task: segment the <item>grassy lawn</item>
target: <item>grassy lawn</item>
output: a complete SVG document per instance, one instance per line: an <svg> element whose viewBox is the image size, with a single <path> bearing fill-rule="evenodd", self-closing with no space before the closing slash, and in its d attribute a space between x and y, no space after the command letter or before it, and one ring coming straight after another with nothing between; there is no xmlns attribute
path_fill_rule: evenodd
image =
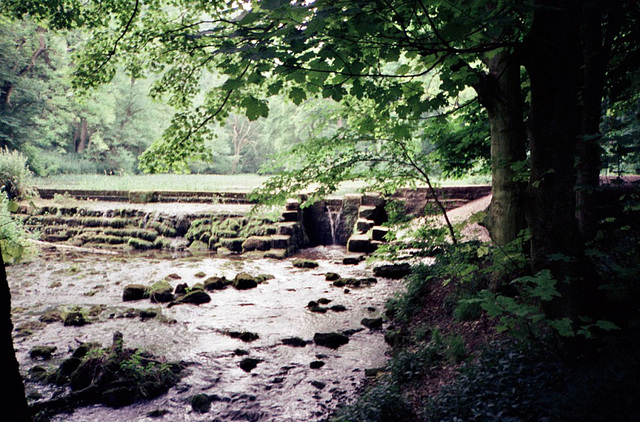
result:
<svg viewBox="0 0 640 422"><path fill-rule="evenodd" d="M128 191L132 190L173 191L233 191L248 192L261 185L269 177L252 174L226 175L213 175L191 174L180 175L170 174L155 174L153 175L132 175L120 176L98 175L61 175L36 179L36 187L41 188L87 190L115 190Z"/></svg>
<svg viewBox="0 0 640 422"><path fill-rule="evenodd" d="M220 191L248 192L260 186L269 177L255 174L223 175L213 175L193 174L179 175L171 174L137 175L115 176L90 174L92 175L61 175L35 179L36 187L41 188L79 190L117 190L124 191L137 190L166 191ZM439 180L435 182L441 186L476 184L484 184L489 183L489 178L485 176L477 176L459 180ZM336 194L340 195L357 192L365 186L365 182L344 182Z"/></svg>

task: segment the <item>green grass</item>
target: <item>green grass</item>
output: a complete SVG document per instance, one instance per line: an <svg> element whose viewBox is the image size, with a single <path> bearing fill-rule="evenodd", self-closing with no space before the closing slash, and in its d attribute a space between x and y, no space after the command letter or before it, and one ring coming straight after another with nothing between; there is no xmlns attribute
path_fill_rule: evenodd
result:
<svg viewBox="0 0 640 422"><path fill-rule="evenodd" d="M266 180L267 176L252 174L228 175L213 175L191 174L184 175L166 174L157 174L153 175L131 175L119 176L97 175L60 175L36 179L35 184L39 188L88 190L119 190L123 191L138 190L165 191L234 191L247 192L259 186Z"/></svg>
<svg viewBox="0 0 640 422"><path fill-rule="evenodd" d="M80 190L114 190L125 191L138 190L161 191L214 191L223 192L227 191L242 192L248 192L260 186L269 177L255 174L221 175L188 174L184 175L168 174L142 175L126 175L122 176L89 174L90 175L60 175L35 179L36 188ZM442 186L489 183L488 177L469 177L465 179L453 180L437 180L436 184ZM365 186L364 182L355 181L342 183L335 195L343 195L347 193L355 193Z"/></svg>

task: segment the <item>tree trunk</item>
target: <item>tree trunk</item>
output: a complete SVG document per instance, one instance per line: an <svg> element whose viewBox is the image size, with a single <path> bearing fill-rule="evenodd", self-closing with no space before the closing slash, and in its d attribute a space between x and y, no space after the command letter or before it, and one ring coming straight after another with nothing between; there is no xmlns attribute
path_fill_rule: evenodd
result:
<svg viewBox="0 0 640 422"><path fill-rule="evenodd" d="M487 61L489 72L477 88L481 104L488 110L491 132L492 198L487 217L486 224L494 243L500 246L505 246L516 239L521 230L526 229L526 221L524 211L524 183L518 180L514 165L526 161L525 129L523 122L523 112L521 90L520 67L511 54L503 50Z"/></svg>
<svg viewBox="0 0 640 422"><path fill-rule="evenodd" d="M76 126L75 141L74 140L75 148L75 152L80 153L84 152L86 148L88 139L88 127L87 120L83 117L80 121Z"/></svg>
<svg viewBox="0 0 640 422"><path fill-rule="evenodd" d="M581 116L579 102L582 57L580 37L579 2L570 0L537 0L531 31L527 43L528 53L526 66L531 82L531 104L530 119L531 125L530 156L531 170L528 191L529 196L527 214L531 237L531 264L534 272L549 268L558 282L557 286L562 296L545 310L550 318L568 317L573 318L583 314L585 297L580 291L585 285L580 269L583 248L576 218L575 165L578 138L581 133Z"/></svg>
<svg viewBox="0 0 640 422"><path fill-rule="evenodd" d="M25 396L23 381L19 371L19 366L15 354L12 336L13 325L11 319L11 298L4 265L0 252L0 373L0 407L3 413L2 420L9 422L26 422L32 420Z"/></svg>

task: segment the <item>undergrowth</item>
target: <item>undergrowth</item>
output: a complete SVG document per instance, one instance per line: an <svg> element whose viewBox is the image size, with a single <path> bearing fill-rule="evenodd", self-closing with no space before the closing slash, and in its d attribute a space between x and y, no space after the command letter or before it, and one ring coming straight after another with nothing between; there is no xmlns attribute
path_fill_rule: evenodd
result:
<svg viewBox="0 0 640 422"><path fill-rule="evenodd" d="M560 297L559 282L546 270L531 274L522 246L529 240L526 231L515 244L500 249L476 241L451 245L422 242L436 258L432 265L417 265L406 279L406 291L387 302L386 314L389 319L384 339L392 346L392 356L383 372L373 379L355 404L340 408L332 422L425 421L499 421L640 421L640 314L639 261L640 251L637 198L635 194L622 196L616 216L603 219L596 239L587 246L587 255L601 276L601 314L583 315L575 320L551 318L544 311L546 304ZM412 247L421 241L418 235L410 241Z"/></svg>

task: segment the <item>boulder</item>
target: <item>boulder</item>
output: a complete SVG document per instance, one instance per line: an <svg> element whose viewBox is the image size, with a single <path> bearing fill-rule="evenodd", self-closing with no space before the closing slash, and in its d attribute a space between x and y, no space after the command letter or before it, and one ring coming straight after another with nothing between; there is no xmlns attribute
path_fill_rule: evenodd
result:
<svg viewBox="0 0 640 422"><path fill-rule="evenodd" d="M236 275L233 281L233 285L236 289L240 290L244 290L254 288L258 286L258 280L254 277L248 274L243 272Z"/></svg>
<svg viewBox="0 0 640 422"><path fill-rule="evenodd" d="M48 311L44 313L44 314L40 316L39 321L43 322L44 323L49 323L58 322L63 320L61 312L57 311L53 310L55 311Z"/></svg>
<svg viewBox="0 0 640 422"><path fill-rule="evenodd" d="M246 358L241 361L239 365L242 370L246 372L250 372L261 362L259 359L251 358Z"/></svg>
<svg viewBox="0 0 640 422"><path fill-rule="evenodd" d="M339 279L340 277L340 275L336 273L330 272L329 272L325 274L325 280L328 281L335 281Z"/></svg>
<svg viewBox="0 0 640 422"><path fill-rule="evenodd" d="M179 296L185 295L187 293L188 285L187 283L181 283L177 285L174 292L174 295Z"/></svg>
<svg viewBox="0 0 640 422"><path fill-rule="evenodd" d="M65 316L64 321L64 326L84 326L86 323L86 321L83 314L82 313L77 311L72 311L74 312L70 312Z"/></svg>
<svg viewBox="0 0 640 422"><path fill-rule="evenodd" d="M201 290L194 290L189 292L183 297L179 299L178 303L188 303L197 305L210 302L211 298L209 294Z"/></svg>
<svg viewBox="0 0 640 422"><path fill-rule="evenodd" d="M325 364L325 362L323 361L319 361L319 360L317 361L312 361L310 364L310 368L313 369L318 369L324 366Z"/></svg>
<svg viewBox="0 0 640 422"><path fill-rule="evenodd" d="M292 337L290 338L286 338L282 340L282 344L290 346L295 347L304 347L307 345L307 341L306 341L299 337Z"/></svg>
<svg viewBox="0 0 640 422"><path fill-rule="evenodd" d="M164 303L171 302L174 298L173 294L173 290L170 284L166 280L162 280L155 283L150 287L149 292L150 299L152 303Z"/></svg>
<svg viewBox="0 0 640 422"><path fill-rule="evenodd" d="M49 360L56 351L57 347L53 346L35 346L30 350L29 354L32 359Z"/></svg>
<svg viewBox="0 0 640 422"><path fill-rule="evenodd" d="M200 393L202 394L197 394L192 396L190 401L193 410L198 413L207 413L211 406L211 401L208 395Z"/></svg>
<svg viewBox="0 0 640 422"><path fill-rule="evenodd" d="M332 332L334 333L315 333L313 340L315 344L321 346L333 349L336 349L348 343L349 339L346 335L338 333Z"/></svg>
<svg viewBox="0 0 640 422"><path fill-rule="evenodd" d="M363 261L365 259L365 255L362 253L351 253L344 256L343 260L343 264L346 265L356 265Z"/></svg>
<svg viewBox="0 0 640 422"><path fill-rule="evenodd" d="M134 301L143 299L148 297L148 287L140 284L129 284L124 287L123 294L123 301Z"/></svg>
<svg viewBox="0 0 640 422"><path fill-rule="evenodd" d="M232 283L231 281L226 279L225 277L220 277L214 276L207 278L204 282L204 288L209 291L218 290L222 290Z"/></svg>
<svg viewBox="0 0 640 422"><path fill-rule="evenodd" d="M55 384L59 386L68 384L70 382L70 378L73 372L79 367L82 362L80 358L71 357L71 358L64 360L59 367L56 373L55 378Z"/></svg>
<svg viewBox="0 0 640 422"><path fill-rule="evenodd" d="M304 259L296 259L292 261L292 265L297 268L316 268L319 266L318 262L312 260Z"/></svg>
<svg viewBox="0 0 640 422"><path fill-rule="evenodd" d="M325 388L326 387L326 383L320 381L314 380L315 381L310 381L310 384L316 388L321 390Z"/></svg>
<svg viewBox="0 0 640 422"><path fill-rule="evenodd" d="M407 263L403 263L401 264L391 264L378 266L373 268L373 272L375 276L394 279L400 279L411 273L411 266Z"/></svg>
<svg viewBox="0 0 640 422"><path fill-rule="evenodd" d="M364 318L361 320L361 324L368 328L372 330L379 329L382 327L383 322L382 318Z"/></svg>
<svg viewBox="0 0 640 422"><path fill-rule="evenodd" d="M229 337L238 339L244 342L252 342L258 339L259 335L256 333L245 331L241 332L233 331L228 331L223 334L225 334L229 336Z"/></svg>

